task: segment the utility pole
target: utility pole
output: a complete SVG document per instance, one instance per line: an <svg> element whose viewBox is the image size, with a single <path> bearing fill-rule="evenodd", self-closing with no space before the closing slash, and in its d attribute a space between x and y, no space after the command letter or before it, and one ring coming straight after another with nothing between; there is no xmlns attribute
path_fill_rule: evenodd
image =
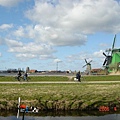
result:
<svg viewBox="0 0 120 120"><path fill-rule="evenodd" d="M59 62L57 60L56 69L56 73L58 70L58 64Z"/></svg>
<svg viewBox="0 0 120 120"><path fill-rule="evenodd" d="M58 69L59 65L58 63L63 62L61 61L57 61L56 66L56 71L60 70Z"/></svg>

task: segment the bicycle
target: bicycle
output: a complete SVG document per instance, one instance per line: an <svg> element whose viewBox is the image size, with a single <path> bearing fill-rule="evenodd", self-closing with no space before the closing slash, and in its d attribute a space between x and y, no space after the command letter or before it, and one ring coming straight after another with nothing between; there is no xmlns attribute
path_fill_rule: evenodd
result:
<svg viewBox="0 0 120 120"><path fill-rule="evenodd" d="M24 76L20 76L19 78L19 76L15 76L15 79L19 81L27 81L27 83L30 79L30 77L26 77L26 79Z"/></svg>
<svg viewBox="0 0 120 120"><path fill-rule="evenodd" d="M80 82L85 81L85 79L82 75L80 78ZM74 79L75 82L79 82L77 78L75 76Z"/></svg>

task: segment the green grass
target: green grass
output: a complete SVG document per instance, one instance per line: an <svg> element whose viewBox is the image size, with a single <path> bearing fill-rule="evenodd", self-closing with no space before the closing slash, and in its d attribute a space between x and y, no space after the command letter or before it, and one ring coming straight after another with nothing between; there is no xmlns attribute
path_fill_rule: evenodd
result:
<svg viewBox="0 0 120 120"><path fill-rule="evenodd" d="M72 80L73 82L74 77L71 79L70 80L68 76L29 76L30 80L28 81L34 82L32 81L36 82L40 81L38 82L43 81L67 81ZM120 81L120 75L109 75L105 76L82 76L81 80L84 81ZM12 76L0 76L0 82L5 81L3 82L8 81L10 82L11 80L13 82L18 80L14 79L16 78Z"/></svg>
<svg viewBox="0 0 120 120"><path fill-rule="evenodd" d="M93 83L95 84L89 83L80 83L76 84L72 83L66 84L68 83L58 84L59 83L51 84L36 84L38 83L30 84L22 84L25 82L22 82L18 84L0 84L0 109L3 109L16 108L17 104L17 101L18 97L21 97L23 103L27 104L29 106L34 105L32 106L37 106L41 109L66 109L64 110L73 109L80 109L97 108L102 105L111 105L116 104L119 108L120 106L120 83ZM70 79L66 76L31 76L30 82L31 81L36 81L34 82L41 81L70 81ZM120 76L84 76L83 82L84 81L118 81L120 78ZM16 81L14 77L0 77L0 82L3 81Z"/></svg>
<svg viewBox="0 0 120 120"><path fill-rule="evenodd" d="M28 80L32 82L35 81L33 82L47 81L67 81L70 79L68 77L62 76L29 76L30 79ZM0 78L0 82L6 82L4 81L8 82L6 81L11 82L9 81L13 82L18 80L14 78L16 77L12 76L1 76Z"/></svg>
<svg viewBox="0 0 120 120"><path fill-rule="evenodd" d="M23 103L27 104L28 105L33 105L37 106L42 109L66 109L85 109L91 107L97 107L101 105L115 104L119 105L120 97L119 91L120 87L120 84L111 83L113 84L108 83L110 84L1 84L0 87L1 92L0 93L0 105L2 104L5 106L13 106L17 105L17 101L18 97L21 97Z"/></svg>
<svg viewBox="0 0 120 120"><path fill-rule="evenodd" d="M82 78L83 82L84 80L89 81L120 81L120 75L107 75L103 76L83 76Z"/></svg>

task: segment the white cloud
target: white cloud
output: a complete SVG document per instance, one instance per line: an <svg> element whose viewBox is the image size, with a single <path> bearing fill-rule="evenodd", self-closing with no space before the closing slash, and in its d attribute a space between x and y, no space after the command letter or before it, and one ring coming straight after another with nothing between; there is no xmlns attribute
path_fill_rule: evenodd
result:
<svg viewBox="0 0 120 120"><path fill-rule="evenodd" d="M73 31L77 33L82 33L86 34L90 33L94 33L98 31L115 32L119 32L120 30L120 22L119 24L120 19L120 15L119 10L120 12L120 6L118 2L113 0L81 0L83 1L75 0L76 1L71 0L59 1L59 4L55 5L56 6L46 3L48 2L43 2L36 0L35 5L33 8L33 9L27 11L26 14L26 15L29 19L38 23L42 23L42 25L52 26L53 28L57 28L66 31L68 30Z"/></svg>
<svg viewBox="0 0 120 120"><path fill-rule="evenodd" d="M16 57L22 61L24 61L34 58L36 58L36 55L28 53L18 53L20 54L16 54Z"/></svg>
<svg viewBox="0 0 120 120"><path fill-rule="evenodd" d="M94 57L101 58L105 57L103 56L103 52L105 51L101 50L93 53Z"/></svg>
<svg viewBox="0 0 120 120"><path fill-rule="evenodd" d="M44 27L39 24L34 25L36 26L31 25L25 26L23 28L21 25L18 29L13 32L13 35L17 36L15 37L26 38L33 39L34 41L39 42L46 44L46 43L50 45L59 46L80 46L84 44L85 44L86 40L87 40L87 36L82 34L78 34L71 31L65 31L61 29L57 29L46 26Z"/></svg>
<svg viewBox="0 0 120 120"><path fill-rule="evenodd" d="M19 41L6 39L6 45L9 47L8 52L11 52L16 53L16 57L20 59L21 58L25 58L22 60L26 59L35 58L37 57L41 59L48 59L46 58L53 59L54 57L52 54L56 51L49 45L48 45L37 43L29 42L31 43L26 44Z"/></svg>
<svg viewBox="0 0 120 120"><path fill-rule="evenodd" d="M9 39L5 39L5 43L10 47L22 47L23 45L23 43L18 41Z"/></svg>
<svg viewBox="0 0 120 120"><path fill-rule="evenodd" d="M24 37L25 36L24 29L21 25L18 29L13 32L14 35L20 37Z"/></svg>
<svg viewBox="0 0 120 120"><path fill-rule="evenodd" d="M47 54L39 55L39 59L44 60L53 59L57 58L51 54L53 53L49 54Z"/></svg>
<svg viewBox="0 0 120 120"><path fill-rule="evenodd" d="M0 30L5 30L9 29L13 27L13 24L3 24L1 25L0 26Z"/></svg>
<svg viewBox="0 0 120 120"><path fill-rule="evenodd" d="M70 0L59 1L57 0L53 1L53 3L48 2L40 0L35 0L35 4L32 9L28 10L25 14L27 18L29 18L32 22L36 23L35 26L30 26L23 29L25 30L21 32L19 28L18 33L22 33L21 37L23 34L35 40L36 41L44 43L49 43L50 45L61 46L79 46L84 45L87 41L87 35L92 33L101 32L99 31L111 32L115 33L120 32L120 15L119 10L120 12L120 6L117 1L111 0L81 0L83 1L75 0L76 1Z"/></svg>
<svg viewBox="0 0 120 120"><path fill-rule="evenodd" d="M0 0L0 5L5 7L9 7L17 5L19 2L24 1L22 0Z"/></svg>
<svg viewBox="0 0 120 120"><path fill-rule="evenodd" d="M69 10L69 9L64 7L66 6L62 3L59 5L55 7L50 4L49 4L46 2L44 2L36 1L36 3L33 9L26 12L26 16L33 21L35 21L37 23L35 27L40 37L40 40L47 42L48 42L53 45L60 46L74 46L78 45L80 46L84 44L85 44L87 38L86 35L82 34L81 33L81 32L76 30L76 28L72 30L73 29L67 26L62 25L63 19ZM66 12L61 8L63 7L67 10ZM70 6L70 2L68 2L69 4ZM60 5L62 4L63 6ZM34 16L33 14L34 12Z"/></svg>
<svg viewBox="0 0 120 120"><path fill-rule="evenodd" d="M25 38L32 39L36 41L37 37L38 39L40 34L39 31L37 32L34 27L33 25L27 25L25 26L20 26L15 30L11 32L12 35L19 39L24 39Z"/></svg>
<svg viewBox="0 0 120 120"><path fill-rule="evenodd" d="M108 47L108 44L104 43L100 43L100 47Z"/></svg>
<svg viewBox="0 0 120 120"><path fill-rule="evenodd" d="M92 60L94 58L93 54L89 53L89 51L87 52L83 52L77 53L67 56L67 58L69 62L80 61L84 61L84 59L88 59L88 61Z"/></svg>

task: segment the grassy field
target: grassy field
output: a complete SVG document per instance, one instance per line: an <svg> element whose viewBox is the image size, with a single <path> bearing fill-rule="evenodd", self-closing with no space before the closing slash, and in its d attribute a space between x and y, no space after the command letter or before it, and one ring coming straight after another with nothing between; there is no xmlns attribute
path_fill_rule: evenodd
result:
<svg viewBox="0 0 120 120"><path fill-rule="evenodd" d="M0 109L15 109L17 106L17 101L18 97L21 97L23 103L27 104L29 106L36 106L40 108L38 109L44 110L42 109L67 110L73 110L78 109L82 110L91 109L97 109L99 106L104 105L110 106L117 105L118 109L120 106L120 83L98 83L92 84L86 83L82 84L82 83L75 84L73 83L69 84L65 83L61 84L54 83L56 84L36 84L38 83L30 84L25 84L19 83L21 84L0 84ZM109 81L119 80L120 76L88 76L83 78L87 81L100 81L104 80ZM31 77L31 81L70 81L68 77L56 77L54 76L50 77L47 76L43 77ZM16 81L11 77L0 77L0 81Z"/></svg>
<svg viewBox="0 0 120 120"><path fill-rule="evenodd" d="M107 75L105 76L83 76L83 79L81 80L92 81L120 81L120 75Z"/></svg>
<svg viewBox="0 0 120 120"><path fill-rule="evenodd" d="M58 81L67 81L70 79L68 77L62 76L32 76L28 77L29 79L28 80L32 82L36 82L45 81L55 81L53 82ZM1 76L0 78L0 82L15 82L18 80L13 76ZM23 80L21 79L21 81L25 81Z"/></svg>
<svg viewBox="0 0 120 120"><path fill-rule="evenodd" d="M29 79L30 77L29 81L33 82L48 81L55 81L53 82L58 81L73 81L74 79L74 77L66 76L30 76ZM82 76L81 80L84 81L120 81L120 75L109 75L105 76ZM5 81L8 82L6 81L11 82L9 81L13 82L18 80L13 76L0 76L0 82L4 81L5 83Z"/></svg>

